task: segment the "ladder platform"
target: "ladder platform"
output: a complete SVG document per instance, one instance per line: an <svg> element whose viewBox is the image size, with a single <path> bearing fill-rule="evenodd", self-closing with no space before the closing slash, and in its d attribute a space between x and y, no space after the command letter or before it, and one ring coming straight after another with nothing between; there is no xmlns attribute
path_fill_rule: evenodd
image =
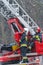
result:
<svg viewBox="0 0 43 65"><path fill-rule="evenodd" d="M31 57L32 56L38 56L38 54L36 53L27 53L26 55ZM16 54L14 55L6 56L10 58L11 57L20 57L21 55L20 54Z"/></svg>
<svg viewBox="0 0 43 65"><path fill-rule="evenodd" d="M16 55L12 55L0 56L0 58L2 58L5 57L3 58L8 57L8 58L15 57L20 57L22 55L18 54L14 54ZM31 57L32 56L37 56L39 54L35 53L27 53L26 55Z"/></svg>
<svg viewBox="0 0 43 65"><path fill-rule="evenodd" d="M15 64L7 64L10 65L26 65L35 64L39 64L39 62L34 62L36 61L27 63Z"/></svg>

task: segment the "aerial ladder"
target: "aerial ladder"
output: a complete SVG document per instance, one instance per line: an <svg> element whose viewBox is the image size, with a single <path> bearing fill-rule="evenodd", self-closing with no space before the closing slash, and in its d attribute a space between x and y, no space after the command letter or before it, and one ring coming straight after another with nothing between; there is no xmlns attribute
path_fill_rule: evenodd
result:
<svg viewBox="0 0 43 65"><path fill-rule="evenodd" d="M17 17L20 21L25 27L29 28L30 31L33 36L35 34L35 30L38 26L33 20L25 11L18 3L16 0L0 0L0 12L4 17L5 18L7 19L5 20L9 20L9 18ZM33 65L35 63L36 65L36 62L33 62ZM32 64L32 63L31 62L31 64Z"/></svg>
<svg viewBox="0 0 43 65"><path fill-rule="evenodd" d="M0 0L0 12L8 21L8 19L13 17L17 17L24 26L29 28L31 33L34 35L35 33L35 31L34 31L38 26L33 20L25 11L17 2L16 0L10 0L12 1L8 0Z"/></svg>

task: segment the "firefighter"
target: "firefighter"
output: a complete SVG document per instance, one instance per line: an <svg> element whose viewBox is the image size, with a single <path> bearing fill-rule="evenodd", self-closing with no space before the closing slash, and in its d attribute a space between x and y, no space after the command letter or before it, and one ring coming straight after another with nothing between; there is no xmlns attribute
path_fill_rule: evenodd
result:
<svg viewBox="0 0 43 65"><path fill-rule="evenodd" d="M24 30L22 34L22 36L20 40L20 47L22 58L22 62L24 63L28 62L28 59L26 55L27 51L27 50L28 38L27 39L28 31L29 31L28 28L24 28Z"/></svg>
<svg viewBox="0 0 43 65"><path fill-rule="evenodd" d="M29 35L31 36L29 44L29 47L28 47L30 51L31 53L31 51L34 46L34 42L37 41L40 43L42 40L42 34L40 29L39 26L36 30L36 34L34 35ZM29 52L29 51L28 50L28 52Z"/></svg>
<svg viewBox="0 0 43 65"><path fill-rule="evenodd" d="M34 37L36 37L34 38L40 42L42 41L42 34L40 29L39 27L36 29L36 33Z"/></svg>
<svg viewBox="0 0 43 65"><path fill-rule="evenodd" d="M29 32L28 37L28 53L31 53L33 47L34 47L33 37Z"/></svg>
<svg viewBox="0 0 43 65"><path fill-rule="evenodd" d="M37 31L37 33L40 39L40 42L42 42L42 35L41 30L38 26Z"/></svg>

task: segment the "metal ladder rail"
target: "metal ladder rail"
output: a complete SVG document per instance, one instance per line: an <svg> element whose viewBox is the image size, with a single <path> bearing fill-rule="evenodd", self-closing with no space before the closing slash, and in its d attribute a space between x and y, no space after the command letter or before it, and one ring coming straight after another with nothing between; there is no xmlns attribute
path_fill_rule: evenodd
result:
<svg viewBox="0 0 43 65"><path fill-rule="evenodd" d="M17 2L16 0L12 0L12 3L11 4L9 3L11 5L14 5L14 1L16 3L18 8L19 8L20 11L21 9L22 16L21 16L26 22L25 18L27 17L27 23L29 24L30 23L31 24L32 22L32 28L37 27L39 26L33 21L33 20L25 11ZM10 0L6 0L9 2ZM15 8L13 6L11 7ZM29 21L30 18L31 21ZM19 13L19 15L20 15L20 14Z"/></svg>
<svg viewBox="0 0 43 65"><path fill-rule="evenodd" d="M2 1L6 7L7 8L9 8L12 13L16 16L17 16L17 17L21 22L24 26L29 28L31 31L32 32L34 32L31 34L35 33L33 29L23 20L23 18L18 15L17 15L16 11L14 14L14 8L10 7L12 6L10 5L9 4L6 0L2 0ZM2 14L4 14L3 12ZM22 20L23 21L21 21L21 20Z"/></svg>
<svg viewBox="0 0 43 65"><path fill-rule="evenodd" d="M5 6L5 4L1 1L0 0L1 5L0 3L0 12L4 17L4 19L5 17L7 21L10 17L11 18L16 16L10 11L12 10L9 10L9 8ZM3 5L2 6L2 4L3 4Z"/></svg>
<svg viewBox="0 0 43 65"><path fill-rule="evenodd" d="M8 11L4 11L3 7L1 10L2 16L3 14L6 18L9 18L6 12L10 11L10 12L14 14L14 10L13 12L12 9L7 5L9 7L6 7L5 3L4 5L7 10ZM8 4L8 3L7 2L7 4ZM5 13L5 14L4 15L4 13ZM6 16L7 16L8 17L6 17Z"/></svg>

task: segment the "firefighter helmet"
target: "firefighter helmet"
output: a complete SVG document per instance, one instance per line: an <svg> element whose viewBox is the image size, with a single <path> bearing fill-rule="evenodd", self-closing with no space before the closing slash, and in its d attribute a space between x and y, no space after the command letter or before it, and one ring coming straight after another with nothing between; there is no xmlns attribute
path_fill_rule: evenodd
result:
<svg viewBox="0 0 43 65"><path fill-rule="evenodd" d="M41 31L39 27L36 29L36 32L40 32Z"/></svg>
<svg viewBox="0 0 43 65"><path fill-rule="evenodd" d="M28 28L24 28L24 30L26 33L27 35L29 31L29 29Z"/></svg>

